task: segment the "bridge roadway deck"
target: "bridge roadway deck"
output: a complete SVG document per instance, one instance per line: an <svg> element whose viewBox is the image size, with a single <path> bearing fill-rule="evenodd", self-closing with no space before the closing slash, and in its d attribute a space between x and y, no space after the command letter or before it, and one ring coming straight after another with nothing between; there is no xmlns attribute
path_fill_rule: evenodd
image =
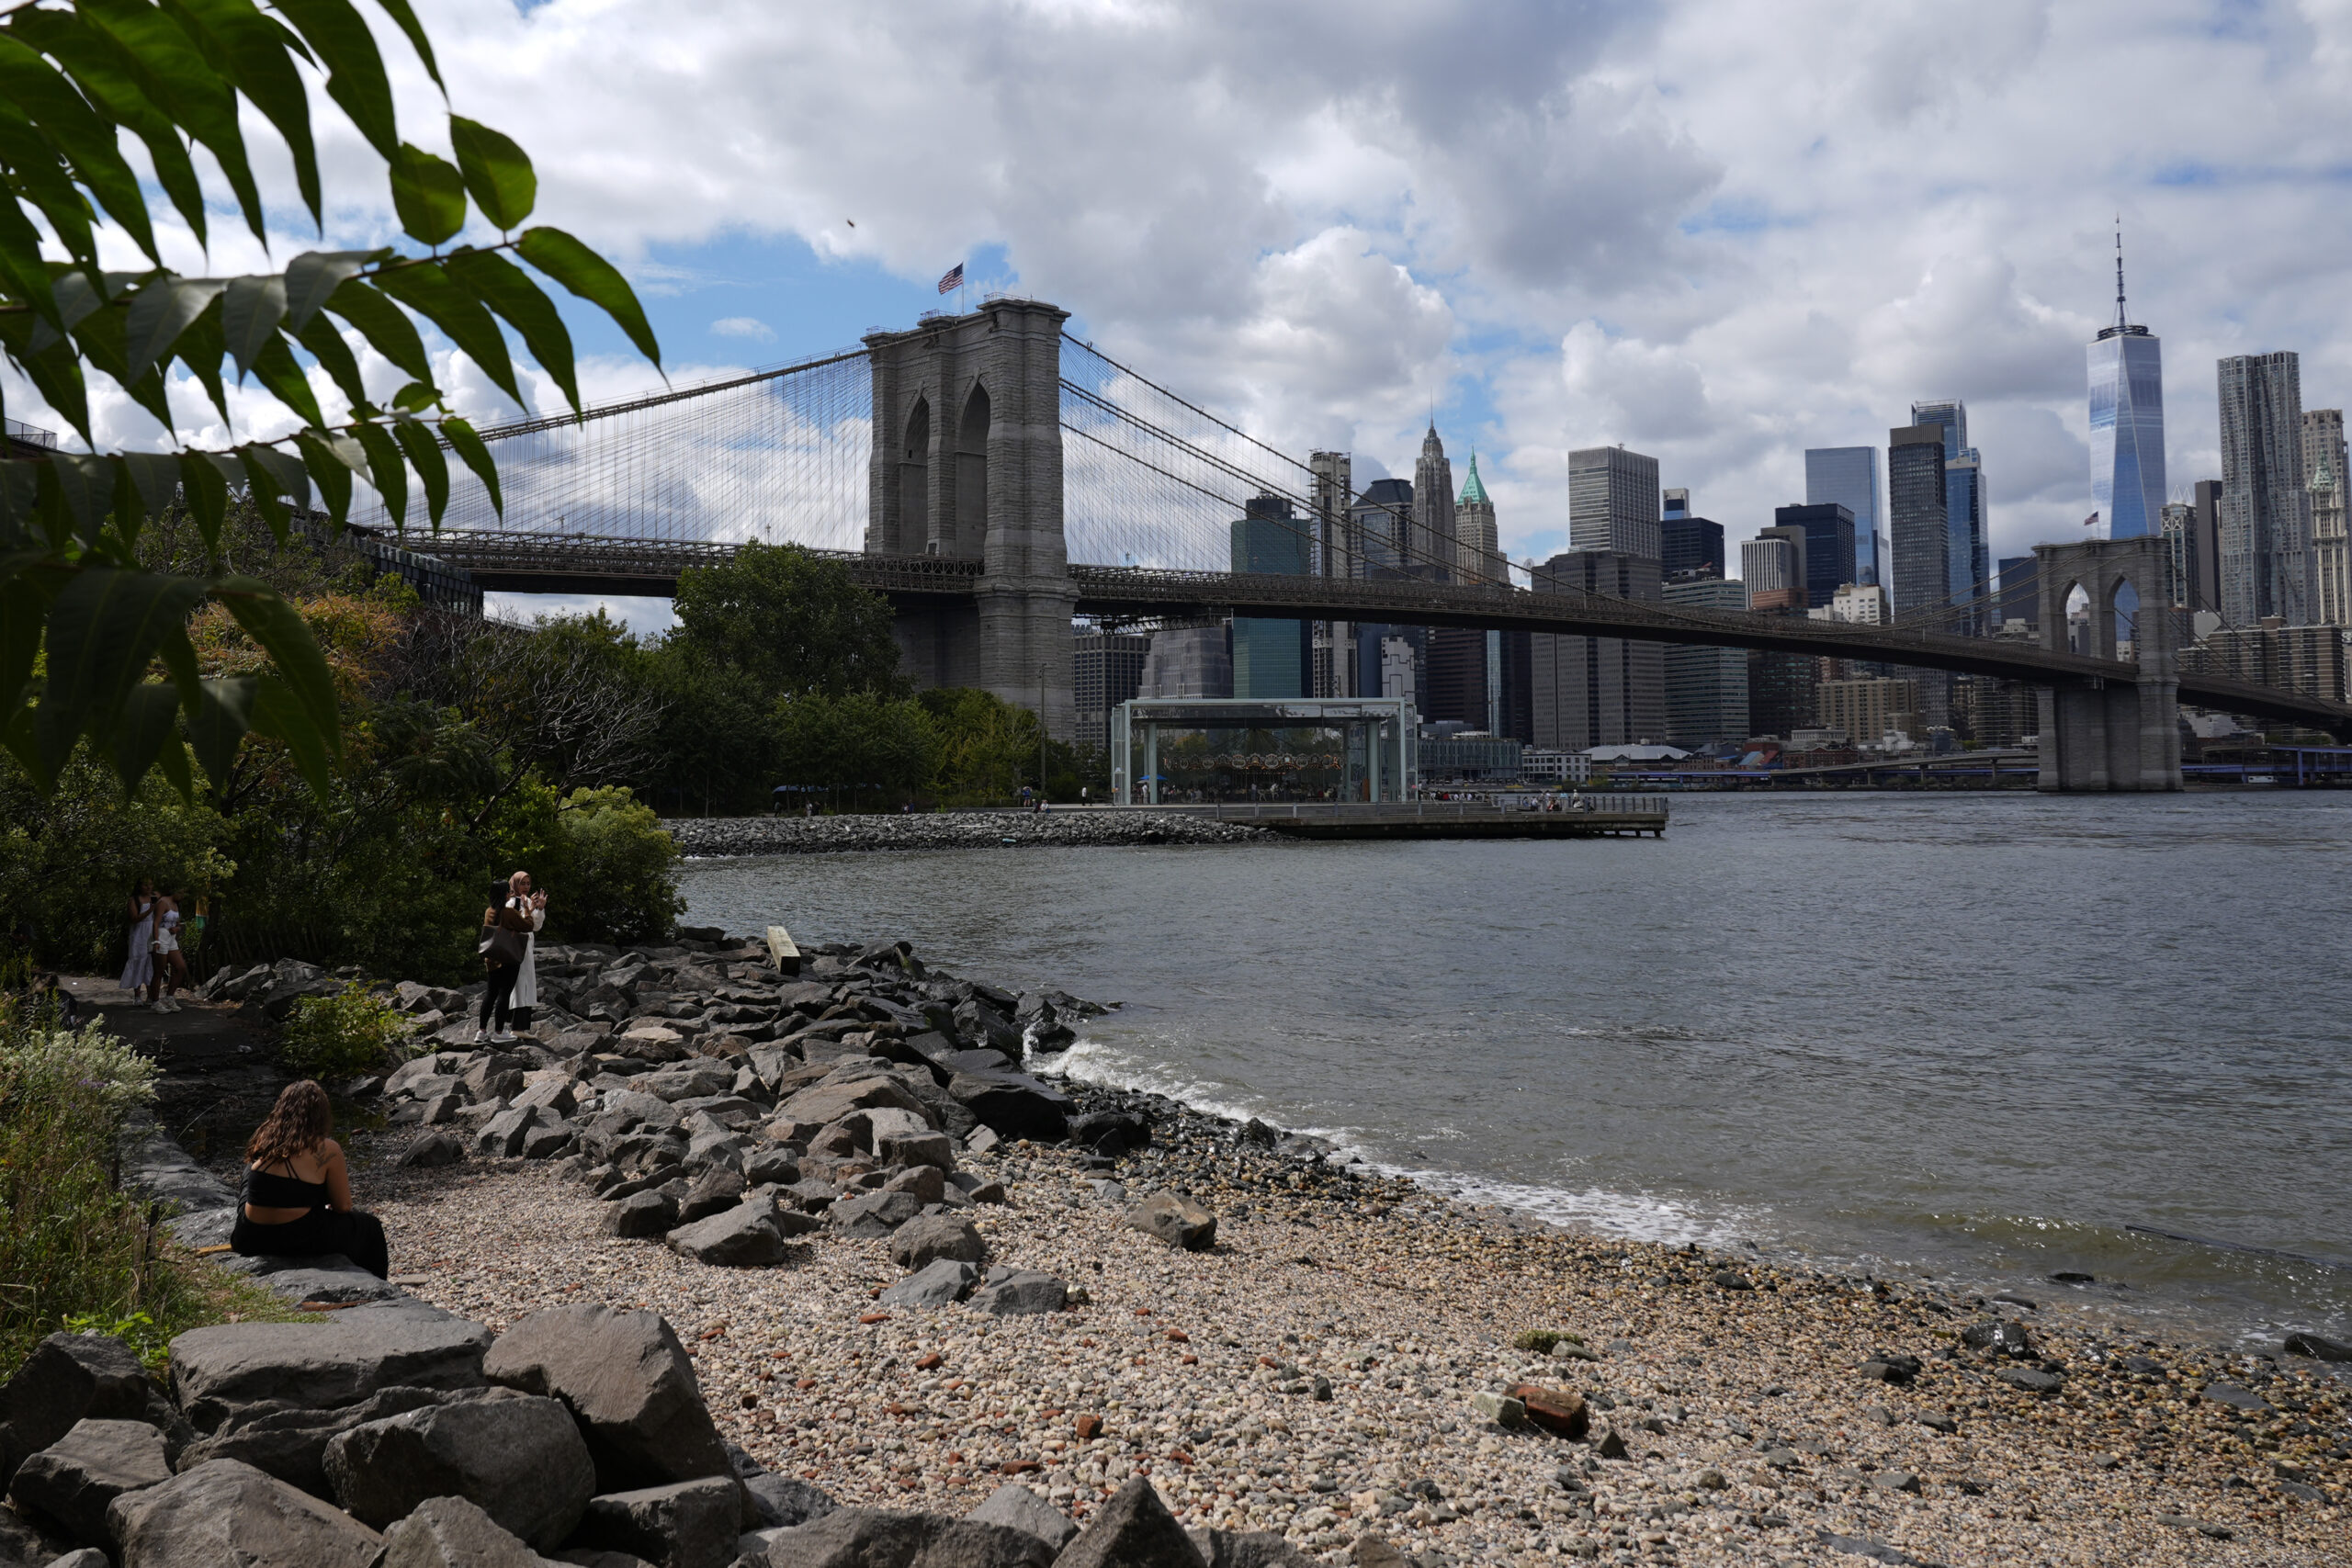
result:
<svg viewBox="0 0 2352 1568"><path fill-rule="evenodd" d="M1707 610L1586 594L1395 581L1187 571L1076 564L1068 568L1081 614L1156 617L1234 614L1415 626L1466 626L1753 649L1886 662L2053 685L2137 682L2137 666L2002 639L1969 637L1909 626L1875 626L1745 612ZM443 532L410 545L467 570L484 589L523 592L671 596L683 569L725 561L737 547L727 543L616 539L515 531ZM986 592L986 570L978 559L813 551L848 566L860 584L899 602L968 597ZM2352 739L2352 708L2279 688L2202 675L2181 674L2178 697L2192 705L2318 728Z"/></svg>

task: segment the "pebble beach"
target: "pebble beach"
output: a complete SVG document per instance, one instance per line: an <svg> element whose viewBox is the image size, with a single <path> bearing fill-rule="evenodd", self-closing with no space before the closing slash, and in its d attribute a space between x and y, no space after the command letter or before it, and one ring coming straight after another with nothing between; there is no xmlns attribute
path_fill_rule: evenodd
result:
<svg viewBox="0 0 2352 1568"><path fill-rule="evenodd" d="M1329 1562L1531 1562L1581 1559L1703 1562L2336 1564L2352 1558L2345 1505L2352 1392L2336 1366L2037 1327L2032 1308L1565 1232L1500 1211L1470 1209L1357 1168L1254 1147L1239 1128L1162 1102L1156 1139L1113 1168L1077 1150L1011 1142L964 1163L1005 1185L1010 1201L973 1212L991 1260L1051 1272L1083 1288L1062 1313L991 1319L961 1306L878 1311L875 1298L899 1277L884 1242L811 1235L773 1268L724 1269L602 1232L604 1203L544 1167L494 1159L429 1171L396 1169L360 1141L362 1199L388 1223L399 1283L437 1305L499 1328L541 1307L588 1299L661 1311L688 1343L724 1433L774 1470L808 1479L843 1503L959 1513L1014 1476L1079 1519L1127 1479L1146 1474L1186 1524L1275 1530ZM1180 1251L1125 1223L1134 1202L1158 1189L1188 1192L1219 1215L1214 1247ZM1514 1420L1501 1391L1527 1382L1582 1395L1592 1425L1577 1441ZM1531 1330L1568 1336L1552 1354L1513 1348Z"/></svg>

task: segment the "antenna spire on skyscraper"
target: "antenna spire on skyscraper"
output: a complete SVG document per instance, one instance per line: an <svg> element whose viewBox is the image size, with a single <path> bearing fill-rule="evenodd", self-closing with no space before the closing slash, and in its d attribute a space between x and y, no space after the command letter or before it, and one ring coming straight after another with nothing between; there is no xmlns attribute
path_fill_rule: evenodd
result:
<svg viewBox="0 0 2352 1568"><path fill-rule="evenodd" d="M2124 273L2120 212L2116 219L2117 312L2116 325L2120 329L2128 325L2125 303Z"/></svg>

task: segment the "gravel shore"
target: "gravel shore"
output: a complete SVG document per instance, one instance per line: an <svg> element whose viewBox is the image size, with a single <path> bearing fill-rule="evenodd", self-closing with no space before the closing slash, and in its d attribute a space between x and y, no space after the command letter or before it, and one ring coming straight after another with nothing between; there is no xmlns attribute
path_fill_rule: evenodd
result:
<svg viewBox="0 0 2352 1568"><path fill-rule="evenodd" d="M960 1513L1014 1474L1080 1518L1127 1477L1147 1473L1186 1523L1275 1529L1333 1561L1395 1562L1359 1541L1373 1533L1428 1562L1534 1562L1565 1556L1696 1562L2339 1564L2352 1558L2346 1510L2352 1393L2339 1368L2040 1328L2030 1309L1561 1232L1498 1211L1468 1209L1170 1105L1071 1087L1090 1100L1152 1111L1155 1140L1112 1168L1080 1150L1013 1142L964 1163L1005 1183L1011 1204L972 1212L992 1260L1060 1275L1091 1297L1062 1313L991 1319L963 1306L877 1312L873 1297L900 1277L884 1242L811 1235L772 1269L721 1269L601 1232L606 1204L544 1166L485 1159L432 1171L391 1168L402 1134L358 1136L361 1198L390 1227L396 1277L419 1297L498 1328L548 1304L593 1300L662 1312L696 1354L705 1392L727 1435L772 1468L809 1479L843 1502ZM1590 1442L1486 1420L1472 1396L1527 1380L1577 1392L1593 1404ZM1180 1252L1124 1224L1131 1204L1161 1188L1192 1193L1220 1215L1215 1248ZM1512 1348L1527 1329L1566 1330L1585 1342L1556 1357Z"/></svg>
<svg viewBox="0 0 2352 1568"><path fill-rule="evenodd" d="M699 857L833 852L849 851L970 849L1001 847L1082 847L1142 844L1223 844L1275 840L1279 836L1256 828L1170 812L1075 808L1036 813L1009 811L842 816L670 819L662 824L686 855Z"/></svg>

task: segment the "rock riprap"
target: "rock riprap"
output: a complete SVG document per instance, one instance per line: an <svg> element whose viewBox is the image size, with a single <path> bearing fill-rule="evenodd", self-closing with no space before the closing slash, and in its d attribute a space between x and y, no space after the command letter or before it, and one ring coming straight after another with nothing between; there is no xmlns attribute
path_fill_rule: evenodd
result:
<svg viewBox="0 0 2352 1568"><path fill-rule="evenodd" d="M786 818L674 819L662 824L688 856L752 856L869 851L1159 845L1215 845L1281 840L1264 829L1176 811L1079 808L1038 813L1002 811Z"/></svg>

